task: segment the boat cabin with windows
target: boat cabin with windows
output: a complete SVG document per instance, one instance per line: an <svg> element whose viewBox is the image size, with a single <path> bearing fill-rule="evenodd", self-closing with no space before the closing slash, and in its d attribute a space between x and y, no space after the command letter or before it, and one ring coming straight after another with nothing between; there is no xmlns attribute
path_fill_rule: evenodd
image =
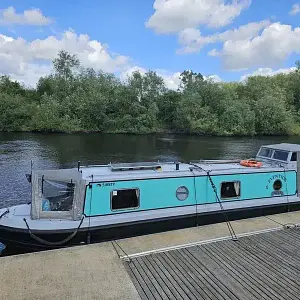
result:
<svg viewBox="0 0 300 300"><path fill-rule="evenodd" d="M203 160L187 163L172 162L162 163L158 162L126 163L83 167L78 165L78 168L58 170L35 170L27 176L32 186L32 200L30 204L19 205L0 210L0 242L6 245L6 249L22 249L22 251L34 251L101 241L216 222L222 222L226 218L235 219L300 209L298 193L299 179L297 182L297 157L300 150L300 145L288 144L274 145L262 146L258 152L255 160Z"/></svg>
<svg viewBox="0 0 300 300"><path fill-rule="evenodd" d="M277 163L283 163L289 165L292 169L292 167L296 168L297 158L297 153L300 152L300 145L295 144L291 144L284 143L280 144L279 144L264 146L261 147L256 157L258 160Z"/></svg>

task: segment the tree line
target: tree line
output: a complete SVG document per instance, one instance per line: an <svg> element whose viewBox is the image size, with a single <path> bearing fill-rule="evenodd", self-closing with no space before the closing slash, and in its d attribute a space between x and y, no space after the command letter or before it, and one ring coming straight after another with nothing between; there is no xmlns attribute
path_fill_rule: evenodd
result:
<svg viewBox="0 0 300 300"><path fill-rule="evenodd" d="M296 62L296 70L288 74L280 74L270 77L257 76L248 78L245 82L225 82L217 83L205 78L199 73L184 71L180 77L181 83L177 91L167 89L163 79L151 70L146 73L134 72L125 82L120 80L116 75L81 67L77 57L61 50L53 63L54 74L40 78L36 88L28 88L6 76L0 76L0 131L74 132L132 133L137 134L166 132L205 135L231 136L236 135L300 135L300 62Z"/></svg>

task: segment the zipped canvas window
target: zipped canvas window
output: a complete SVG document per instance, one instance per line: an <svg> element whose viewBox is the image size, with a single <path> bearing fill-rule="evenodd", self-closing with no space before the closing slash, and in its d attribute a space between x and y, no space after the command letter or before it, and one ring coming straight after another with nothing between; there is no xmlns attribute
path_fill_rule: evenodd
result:
<svg viewBox="0 0 300 300"><path fill-rule="evenodd" d="M73 206L74 194L74 190L75 186L74 183L70 182L69 183L56 181L52 180L45 180L43 177L42 182L42 211L71 211Z"/></svg>

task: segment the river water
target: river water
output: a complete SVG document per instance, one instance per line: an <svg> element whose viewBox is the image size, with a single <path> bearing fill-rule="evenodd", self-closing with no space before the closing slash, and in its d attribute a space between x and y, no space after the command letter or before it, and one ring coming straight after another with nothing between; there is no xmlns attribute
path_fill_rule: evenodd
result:
<svg viewBox="0 0 300 300"><path fill-rule="evenodd" d="M0 133L0 208L30 201L30 186L26 179L25 174L30 172L31 159L35 169L49 169L77 167L77 161L81 161L81 165L115 162L159 161L188 161L200 159L239 159L254 157L260 145L285 142L300 144L300 137L257 137L253 138L245 137L206 137L179 135L136 135L84 134L49 134L27 133Z"/></svg>

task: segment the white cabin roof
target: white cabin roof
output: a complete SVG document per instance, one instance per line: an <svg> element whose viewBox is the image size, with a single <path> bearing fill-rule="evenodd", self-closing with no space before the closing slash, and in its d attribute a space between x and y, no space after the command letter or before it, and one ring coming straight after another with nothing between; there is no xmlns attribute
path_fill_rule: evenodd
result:
<svg viewBox="0 0 300 300"><path fill-rule="evenodd" d="M239 160L200 160L193 163L179 163L179 169L176 168L176 162L150 162L124 163L103 165L91 166L81 166L79 171L75 168L71 169L58 170L48 171L44 170L37 171L42 175L47 175L48 180L49 178L57 180L69 178L76 180L80 178L87 182L106 181L143 179L156 178L179 177L198 175L207 175L208 170L215 174L225 174L248 173L256 172L281 171L283 166L278 165L278 161L274 160L270 160L264 161L261 168L250 168L241 166ZM277 150L283 150L293 152L300 152L300 145L296 144L282 143L281 144L265 145L261 147ZM290 169L294 169L293 165Z"/></svg>
<svg viewBox="0 0 300 300"><path fill-rule="evenodd" d="M223 161L202 161L192 164L180 163L179 170L176 170L176 163L161 163L161 168L158 170L154 169L140 170L128 170L118 171L120 170L113 171L110 165L87 167L82 167L80 170L83 179L89 182L105 181L126 180L157 178L183 177L196 175L207 175L206 171L211 171L213 175L218 174L227 174L244 173L276 171L282 171L282 169L275 164L274 166L268 162L264 162L262 168L250 168L241 166L239 162Z"/></svg>
<svg viewBox="0 0 300 300"><path fill-rule="evenodd" d="M285 143L281 143L279 144L267 145L261 146L265 148L269 148L277 150L282 150L294 152L300 152L300 145L298 144Z"/></svg>

